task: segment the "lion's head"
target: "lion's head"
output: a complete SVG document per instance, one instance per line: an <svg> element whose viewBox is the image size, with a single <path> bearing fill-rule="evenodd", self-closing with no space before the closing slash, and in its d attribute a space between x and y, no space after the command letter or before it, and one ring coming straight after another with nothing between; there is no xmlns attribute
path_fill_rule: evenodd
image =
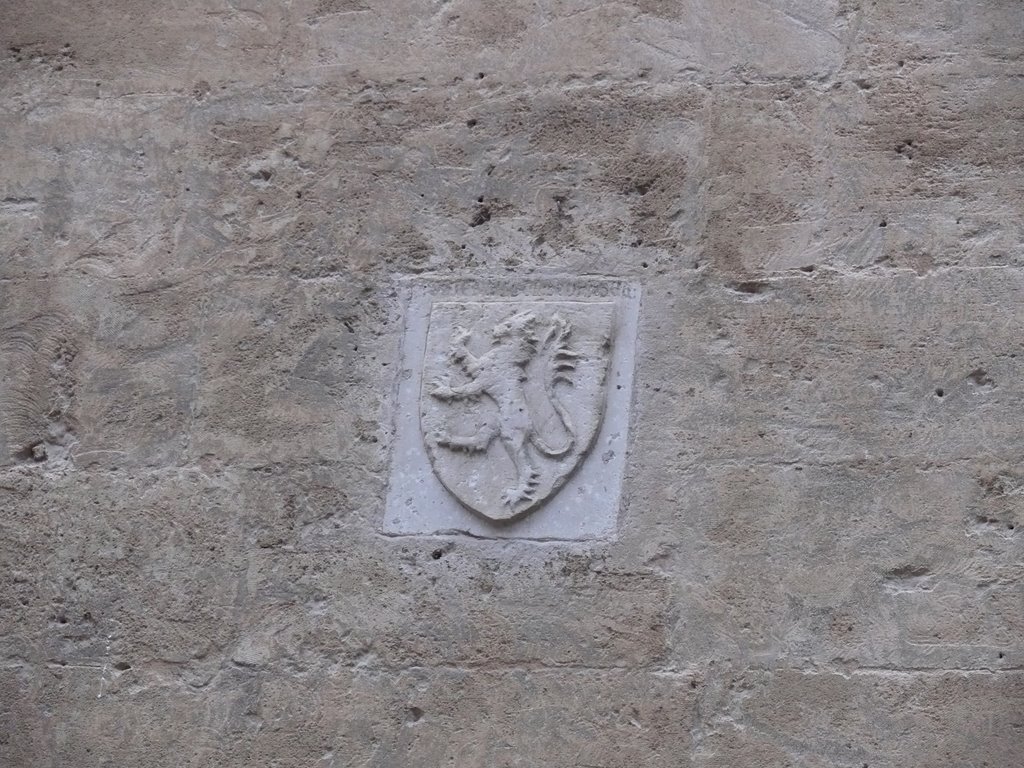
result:
<svg viewBox="0 0 1024 768"><path fill-rule="evenodd" d="M529 310L518 312L510 316L493 327L491 333L494 344L516 343L519 354L527 360L536 350L539 340L536 331L539 319Z"/></svg>

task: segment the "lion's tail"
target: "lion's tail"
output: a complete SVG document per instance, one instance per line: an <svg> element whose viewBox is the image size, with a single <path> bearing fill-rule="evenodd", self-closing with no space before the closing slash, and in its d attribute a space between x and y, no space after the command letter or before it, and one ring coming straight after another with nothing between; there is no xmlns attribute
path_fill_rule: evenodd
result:
<svg viewBox="0 0 1024 768"><path fill-rule="evenodd" d="M540 452L551 458L561 458L572 452L576 442L576 432L570 415L555 391L555 385L561 381L572 383L570 375L575 369L579 355L568 347L568 339L571 332L571 325L560 316L556 314L544 341L544 347L548 353L549 372L545 377L545 391L568 436L564 444L556 448L548 445L540 435L535 432L531 435L532 442Z"/></svg>
<svg viewBox="0 0 1024 768"><path fill-rule="evenodd" d="M571 452L575 445L575 435L570 431L569 436L563 446L554 448L549 445L534 431L531 436L531 441L541 453L550 458L562 458ZM563 413L563 410L560 404L556 404L556 409L564 422L568 419L568 415ZM569 425L565 426L569 431Z"/></svg>

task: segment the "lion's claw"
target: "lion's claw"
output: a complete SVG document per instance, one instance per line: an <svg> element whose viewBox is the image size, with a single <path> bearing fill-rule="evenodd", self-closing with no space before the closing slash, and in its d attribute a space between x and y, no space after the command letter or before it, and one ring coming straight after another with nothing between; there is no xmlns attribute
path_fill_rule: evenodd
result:
<svg viewBox="0 0 1024 768"><path fill-rule="evenodd" d="M449 382L439 378L433 380L430 384L431 389L429 391L432 396L444 400L450 400L455 396Z"/></svg>

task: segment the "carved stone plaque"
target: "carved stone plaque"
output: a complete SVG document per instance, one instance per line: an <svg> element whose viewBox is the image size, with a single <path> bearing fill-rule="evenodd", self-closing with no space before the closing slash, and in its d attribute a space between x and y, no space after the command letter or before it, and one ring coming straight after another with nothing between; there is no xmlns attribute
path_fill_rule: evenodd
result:
<svg viewBox="0 0 1024 768"><path fill-rule="evenodd" d="M432 467L443 485L468 509L496 523L522 518L553 496L589 452L604 415L608 365L613 342L615 306L612 302L542 301L468 301L434 303L430 312L421 396L421 428Z"/></svg>
<svg viewBox="0 0 1024 768"><path fill-rule="evenodd" d="M383 531L390 533L463 532L480 536L550 539L604 538L614 535L625 450L639 294L636 286L609 279L567 282L547 281L514 285L476 281L450 285L425 281L408 286L404 294L406 315L401 374L395 396L395 450Z"/></svg>

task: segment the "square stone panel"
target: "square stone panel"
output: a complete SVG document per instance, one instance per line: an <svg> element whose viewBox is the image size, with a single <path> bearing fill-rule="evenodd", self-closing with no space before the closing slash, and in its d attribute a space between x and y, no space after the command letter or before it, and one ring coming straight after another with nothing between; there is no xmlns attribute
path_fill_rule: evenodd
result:
<svg viewBox="0 0 1024 768"><path fill-rule="evenodd" d="M480 537L549 540L614 539L626 453L640 293L638 285L605 278L528 280L465 280L448 283L421 278L402 287L405 320L394 412L395 439L383 532L391 534L464 533Z"/></svg>

